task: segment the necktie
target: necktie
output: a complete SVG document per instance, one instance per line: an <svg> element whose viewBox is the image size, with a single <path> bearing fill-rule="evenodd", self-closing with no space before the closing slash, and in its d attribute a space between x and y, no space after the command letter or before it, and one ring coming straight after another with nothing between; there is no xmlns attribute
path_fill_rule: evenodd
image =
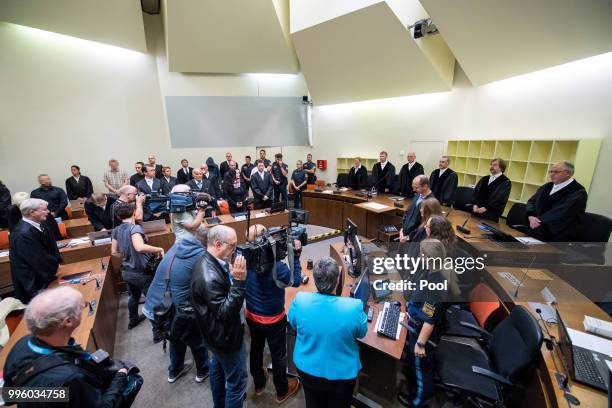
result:
<svg viewBox="0 0 612 408"><path fill-rule="evenodd" d="M417 206L420 205L420 204L423 200L424 198L422 194L419 194L419 198L417 200Z"/></svg>
<svg viewBox="0 0 612 408"><path fill-rule="evenodd" d="M202 187L202 183L200 182L201 183L197 183L198 190L199 189L203 188Z"/></svg>

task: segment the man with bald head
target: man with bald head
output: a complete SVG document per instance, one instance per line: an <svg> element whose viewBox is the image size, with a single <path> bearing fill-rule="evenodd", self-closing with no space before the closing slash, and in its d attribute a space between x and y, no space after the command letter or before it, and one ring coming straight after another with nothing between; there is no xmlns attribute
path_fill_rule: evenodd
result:
<svg viewBox="0 0 612 408"><path fill-rule="evenodd" d="M399 174L400 182L400 189L399 194L403 196L408 198L412 198L414 194L412 187L412 182L416 176L424 174L424 169L422 165L416 161L416 154L413 152L408 152L407 157L407 163L403 165L401 169Z"/></svg>
<svg viewBox="0 0 612 408"><path fill-rule="evenodd" d="M143 220L144 212L143 207L145 200L145 195L139 195L136 187L129 185L124 185L118 190L119 198L112 204L111 209L111 217L113 221L113 228L117 226L122 224L122 220L116 215L116 210L117 206L127 203L135 203L136 206L134 215L137 222Z"/></svg>
<svg viewBox="0 0 612 408"><path fill-rule="evenodd" d="M71 335L84 318L89 318L83 309L87 306L80 292L69 286L62 286L39 293L26 308L24 319L31 333L21 338L13 347L7 357L4 368L5 387L68 387L69 401L61 406L72 407L130 407L142 384L142 378L119 361L110 362L118 370L112 375L101 375L101 370L92 362L91 355L75 342ZM135 387L128 394L124 395L129 384Z"/></svg>
<svg viewBox="0 0 612 408"><path fill-rule="evenodd" d="M251 333L250 364L250 372L253 377L256 395L261 395L265 389L267 377L263 362L263 353L266 341L270 352L272 361L273 381L275 386L277 403L282 403L297 393L300 383L298 379L286 375L287 363L286 332L287 320L285 308L285 287L299 287L301 283L301 267L300 263L301 245L300 241L294 239L293 268L293 273L284 262L278 261L274 264L267 264L257 271L253 265L248 265L247 276L246 305L246 319ZM261 224L251 226L248 232L249 240L264 239L266 228Z"/></svg>
<svg viewBox="0 0 612 408"><path fill-rule="evenodd" d="M39 291L45 288L55 279L55 275L62 260L57 247L55 240L45 226L45 221L49 212L46 201L34 198L24 199L20 206L22 218L17 224L10 235L10 253L11 275L16 297L24 303L28 303Z"/></svg>
<svg viewBox="0 0 612 408"><path fill-rule="evenodd" d="M574 240L576 229L580 217L585 211L587 200L587 193L584 187L573 178L574 170L574 164L564 161L553 164L549 171L550 181L539 188L533 196L528 200L526 208L528 226L527 233L531 236L545 242L552 241L561 242Z"/></svg>
<svg viewBox="0 0 612 408"><path fill-rule="evenodd" d="M207 250L195 265L191 283L191 299L204 343L212 353L210 364L210 384L215 407L241 407L245 398L248 376L246 366L246 354L243 340L245 319L243 309L243 304L245 299L247 274L245 257L238 255L232 263L237 244L237 238L235 230L226 226L220 225L209 229L207 239Z"/></svg>
<svg viewBox="0 0 612 408"><path fill-rule="evenodd" d="M64 220L68 219L68 215L65 209L68 204L68 200L66 192L60 188L52 185L51 177L46 174L42 174L38 176L38 182L40 187L32 191L30 195L31 198L36 198L44 200L48 203L48 210L54 218L60 217Z"/></svg>

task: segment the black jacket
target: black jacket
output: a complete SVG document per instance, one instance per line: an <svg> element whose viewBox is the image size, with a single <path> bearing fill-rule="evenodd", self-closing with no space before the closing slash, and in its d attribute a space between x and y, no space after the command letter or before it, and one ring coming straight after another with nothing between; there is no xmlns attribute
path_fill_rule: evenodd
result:
<svg viewBox="0 0 612 408"><path fill-rule="evenodd" d="M482 214L478 214L478 216L497 222L505 209L511 190L511 182L506 176L502 174L489 185L489 176L484 177L476 184L473 196L473 203L479 207L484 207L488 210Z"/></svg>
<svg viewBox="0 0 612 408"><path fill-rule="evenodd" d="M137 188L139 192L141 192L145 194L150 194L153 192L161 192L161 181L157 178L153 178L152 188L150 188L146 181L144 178L141 180L136 184L136 188Z"/></svg>
<svg viewBox="0 0 612 408"><path fill-rule="evenodd" d="M129 181L130 185L136 187L139 182L144 179L144 175L142 174L136 173L131 176L130 175Z"/></svg>
<svg viewBox="0 0 612 408"><path fill-rule="evenodd" d="M439 201L443 205L449 206L453 204L458 184L458 178L456 173L448 167L440 178L440 169L437 169L432 172L430 178L430 187L435 196Z"/></svg>
<svg viewBox="0 0 612 408"><path fill-rule="evenodd" d="M244 302L246 291L246 280L235 280L231 282L228 274L214 256L206 252L196 264L193 272L191 286L191 301L196 313L197 321L205 344L212 351L218 353L236 352L242 347L244 329L241 319L241 310Z"/></svg>
<svg viewBox="0 0 612 408"><path fill-rule="evenodd" d="M251 189L252 187L255 202L259 202L263 201L263 196L267 196L270 200L272 198L273 190L273 183L272 178L269 172L264 171L264 175L263 180L260 176L258 172L254 173L251 178Z"/></svg>
<svg viewBox="0 0 612 408"><path fill-rule="evenodd" d="M368 187L367 174L367 169L362 165L359 170L355 174L355 168L351 166L348 176L348 186L355 190L364 189Z"/></svg>
<svg viewBox="0 0 612 408"><path fill-rule="evenodd" d="M105 210L91 202L85 202L84 208L89 220L94 227L95 231L99 231L103 229L109 230L113 228L113 221L111 212L111 208L116 199L110 196L107 196L107 202L105 208Z"/></svg>
<svg viewBox="0 0 612 408"><path fill-rule="evenodd" d="M0 228L6 228L8 225L8 213L11 206L11 196L10 192L6 186L0 182Z"/></svg>
<svg viewBox="0 0 612 408"><path fill-rule="evenodd" d="M124 399L122 393L127 385L127 374L116 372L112 378L110 374L105 376L99 375L86 359L88 354L78 344L59 348L51 346L30 334L20 339L10 351L5 362L4 371L5 386L14 387L13 378L23 370L32 365L35 360L46 357L34 351L27 343L31 341L34 346L49 350L79 360L79 365L68 363L51 368L32 377L23 385L27 387L69 387L69 403L20 403L19 407L33 408L50 407L90 407L94 408L101 407L107 408L120 407Z"/></svg>
<svg viewBox="0 0 612 408"><path fill-rule="evenodd" d="M183 167L181 167L177 172L176 176L177 180L177 184L185 184L189 181L193 179L192 173L193 169L192 167L188 167L188 174L185 174Z"/></svg>
<svg viewBox="0 0 612 408"><path fill-rule="evenodd" d="M393 188L393 180L395 176L396 172L394 165L388 161L383 170L381 167L381 163L379 162L374 165L372 170L373 186L380 192L384 192L385 189L389 189L389 193Z"/></svg>
<svg viewBox="0 0 612 408"><path fill-rule="evenodd" d="M22 218L21 212L19 208L15 205L11 205L7 211L8 229L12 233ZM50 232L52 237L57 241L62 239L60 231L57 223L51 213L49 213L44 223L46 228Z"/></svg>
<svg viewBox="0 0 612 408"><path fill-rule="evenodd" d="M93 193L93 187L91 181L88 177L80 175L78 183L73 176L66 179L65 183L66 187L66 191L67 195L70 200L75 200L79 198L89 198Z"/></svg>
<svg viewBox="0 0 612 408"><path fill-rule="evenodd" d="M160 179L162 176L162 171L163 165L159 164L155 164L155 178Z"/></svg>
<svg viewBox="0 0 612 408"><path fill-rule="evenodd" d="M163 177L159 180L161 181L161 186L162 194L166 195L169 194L173 187L177 184L177 180L176 178L171 176L169 181L165 178L167 177Z"/></svg>
<svg viewBox="0 0 612 408"><path fill-rule="evenodd" d="M228 162L226 161L225 161L220 164L220 179L223 180L226 174L230 167ZM239 170L240 168L240 166L237 162L237 166Z"/></svg>
<svg viewBox="0 0 612 408"><path fill-rule="evenodd" d="M540 187L536 192L528 201L526 207L527 216L537 216L543 224L538 228L532 231L540 232L535 237L547 241L555 241L560 242L574 240L577 225L580 217L585 211L587 200L587 193L583 186L574 180L568 185L550 196L553 185L552 181Z"/></svg>
<svg viewBox="0 0 612 408"><path fill-rule="evenodd" d="M49 232L42 232L22 219L16 226L9 236L10 246L10 255L11 275L15 291L15 297L27 304L40 290L45 288L55 279L55 275L62 260L55 240Z"/></svg>
<svg viewBox="0 0 612 408"><path fill-rule="evenodd" d="M404 214L402 221L402 228L404 236L410 236L411 242L413 237L421 223L420 206L424 200L430 198L434 197L432 192L427 196L423 199L417 206L418 196L415 195L410 205Z"/></svg>
<svg viewBox="0 0 612 408"><path fill-rule="evenodd" d="M247 197L248 192L245 183L241 180L240 186L237 188L234 187L232 182L228 181L224 181L223 188L223 197L228 201L231 211L235 212L246 209L244 203ZM235 205L239 202L243 203L243 205L240 209Z"/></svg>
<svg viewBox="0 0 612 408"><path fill-rule="evenodd" d="M424 174L424 170L423 166L416 161L409 171L409 164L407 163L403 165L400 171L399 175L400 183L400 187L399 194L405 197L409 198L413 196L414 192L412 188L412 181L416 176Z"/></svg>
<svg viewBox="0 0 612 408"><path fill-rule="evenodd" d="M69 218L65 210L68 204L67 194L59 187L52 186L46 190L41 187L36 189L31 192L31 198L36 198L45 200L48 204L48 209L55 214L56 217L60 217L65 220Z"/></svg>
<svg viewBox="0 0 612 408"><path fill-rule="evenodd" d="M209 175L207 178L204 174L203 179L204 180L208 181L209 185L207 192L215 199L220 199L222 194L221 195L221 190L220 181L216 176L209 173Z"/></svg>

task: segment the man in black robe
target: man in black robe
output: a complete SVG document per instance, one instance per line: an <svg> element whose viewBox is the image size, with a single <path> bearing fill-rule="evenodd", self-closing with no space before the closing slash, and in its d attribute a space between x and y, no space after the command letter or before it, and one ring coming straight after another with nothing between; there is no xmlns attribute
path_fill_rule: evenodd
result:
<svg viewBox="0 0 612 408"><path fill-rule="evenodd" d="M25 199L20 206L22 217L10 234L10 254L11 274L16 298L27 304L39 291L45 288L55 279L55 275L62 260L55 240L50 234L45 226L45 221L49 212L46 201L39 199Z"/></svg>
<svg viewBox="0 0 612 408"><path fill-rule="evenodd" d="M387 160L388 156L386 151L381 151L379 157L379 162L374 165L372 171L373 183L372 187L376 189L380 193L391 192L393 184L393 180L396 173L394 165Z"/></svg>
<svg viewBox="0 0 612 408"><path fill-rule="evenodd" d="M528 235L545 242L551 241L556 242L568 242L574 239L579 218L585 211L587 200L587 193L584 187L573 178L574 170L573 164L569 162L560 162L553 165L549 171L551 182L547 183L540 187L527 203L526 208L529 227L527 231Z"/></svg>
<svg viewBox="0 0 612 408"><path fill-rule="evenodd" d="M439 168L432 172L430 178L430 183L434 196L439 200L442 205L449 206L453 204L458 183L457 175L453 170L449 168L450 162L450 158L447 156L441 156L439 163Z"/></svg>
<svg viewBox="0 0 612 408"><path fill-rule="evenodd" d="M72 165L71 170L72 176L65 180L66 192L70 200L85 199L89 198L93 193L93 187L90 179L86 176L81 175L80 171L80 167L76 165Z"/></svg>
<svg viewBox="0 0 612 408"><path fill-rule="evenodd" d="M407 163L403 165L401 169L399 174L400 184L400 189L399 194L403 196L408 198L412 198L414 194L412 186L413 181L416 176L424 174L424 169L422 165L416 161L416 154L413 152L408 152L407 157Z"/></svg>
<svg viewBox="0 0 612 408"><path fill-rule="evenodd" d="M30 197L45 200L48 204L48 209L54 218L60 217L64 220L68 220L68 215L65 209L68 204L67 196L64 190L58 187L52 185L52 179L46 174L42 174L38 177L38 181L41 187L36 189L31 192Z"/></svg>
<svg viewBox="0 0 612 408"><path fill-rule="evenodd" d="M504 174L506 167L506 162L500 158L494 158L490 164L490 176L484 176L477 184L474 190L472 212L476 215L497 222L505 209L511 190L511 182Z"/></svg>
<svg viewBox="0 0 612 408"><path fill-rule="evenodd" d="M350 170L348 176L348 186L354 190L358 190L367 188L367 169L361 163L361 158L354 158L354 166Z"/></svg>

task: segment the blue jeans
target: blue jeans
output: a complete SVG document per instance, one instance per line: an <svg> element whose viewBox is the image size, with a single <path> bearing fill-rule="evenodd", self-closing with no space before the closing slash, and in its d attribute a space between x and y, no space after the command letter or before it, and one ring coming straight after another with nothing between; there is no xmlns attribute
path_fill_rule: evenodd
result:
<svg viewBox="0 0 612 408"><path fill-rule="evenodd" d="M173 377L179 374L183 366L187 346L184 342L170 340L169 343L169 369L168 367L169 376ZM208 374L209 370L208 355L208 351L204 345L197 346L189 346L192 352L198 375L203 375Z"/></svg>
<svg viewBox="0 0 612 408"><path fill-rule="evenodd" d="M215 408L233 408L242 407L245 398L247 385L248 376L246 364L246 356L245 347L243 342L239 351L227 353L212 353L212 357L210 363L210 383L213 400Z"/></svg>

